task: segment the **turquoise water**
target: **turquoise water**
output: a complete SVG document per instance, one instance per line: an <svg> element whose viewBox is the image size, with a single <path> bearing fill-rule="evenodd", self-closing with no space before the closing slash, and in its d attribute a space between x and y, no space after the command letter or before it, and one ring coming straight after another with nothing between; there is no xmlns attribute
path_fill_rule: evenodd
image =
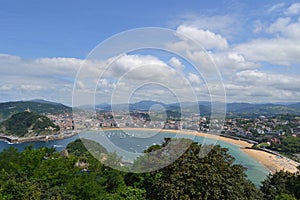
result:
<svg viewBox="0 0 300 200"><path fill-rule="evenodd" d="M269 173L269 171L261 164L254 159L243 152L239 147L239 146L228 143L227 142L211 140L206 138L206 142L205 143L209 144L210 142L218 144L222 147L227 148L229 149L229 153L236 159L235 162L236 164L240 164L247 168L247 169L246 173L249 179L250 180L256 185L260 185L260 184L266 177ZM194 140L198 142L204 141L203 140L203 138L198 137Z"/></svg>
<svg viewBox="0 0 300 200"><path fill-rule="evenodd" d="M153 136L145 138L139 136L140 131L131 131L126 134L116 130L117 131L105 131L106 138L105 136L99 136L99 133L91 132L80 134L80 137L82 137L95 140L96 141L101 141L100 143L109 151L114 151L113 145L121 148L122 149L136 153L141 153L148 147L154 144L158 144L162 143L164 138L167 137L173 138L176 137L181 137L193 139L196 142L203 144L217 144L225 148L229 148L229 153L236 158L235 163L240 164L247 168L246 173L249 179L256 185L260 185L261 181L265 179L268 174L268 170L262 165L239 149L237 145L232 144L218 140L218 141L213 139L201 137L195 137L187 135L177 135L173 133L165 132L161 132L158 134L152 131L142 131L142 136L149 134ZM63 149L71 142L79 138L77 135L70 138L65 139L61 140L44 142L33 142L17 144L7 144L6 142L0 141L0 151L11 146L15 147L21 151L27 146L32 144L33 148L48 147L55 147L59 152ZM109 142L105 142L105 140L109 140Z"/></svg>

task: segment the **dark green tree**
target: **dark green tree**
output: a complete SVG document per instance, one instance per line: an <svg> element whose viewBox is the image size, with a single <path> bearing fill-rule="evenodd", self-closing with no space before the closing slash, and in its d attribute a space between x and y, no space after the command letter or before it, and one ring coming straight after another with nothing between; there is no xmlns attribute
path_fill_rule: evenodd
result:
<svg viewBox="0 0 300 200"><path fill-rule="evenodd" d="M285 171L282 171L282 170L272 175L270 174L264 182L263 180L263 186L262 184L261 190L264 194L265 199L269 200L273 199L278 198L281 196L285 196L289 195L293 197L293 196L299 199L300 197L300 176L299 172L297 173L292 173Z"/></svg>
<svg viewBox="0 0 300 200"><path fill-rule="evenodd" d="M143 186L147 192L147 199L215 199L262 199L262 193L250 181L246 179L245 168L240 165L233 164L234 158L228 154L228 150L219 146L203 146L197 143L192 142L190 145L180 157L171 164L164 168L148 173L148 175L143 174L139 179L136 174L126 177L126 181L131 179L143 182ZM162 147L172 146L169 148L162 148L162 151L157 151L152 152L154 156L156 152L158 157L162 154L169 155L174 154L170 151L179 151L172 145L179 144L178 148L181 149L180 142L176 141L165 140L170 143L169 145L163 144ZM144 159L138 159L139 164L143 163ZM154 162L158 162L156 159Z"/></svg>

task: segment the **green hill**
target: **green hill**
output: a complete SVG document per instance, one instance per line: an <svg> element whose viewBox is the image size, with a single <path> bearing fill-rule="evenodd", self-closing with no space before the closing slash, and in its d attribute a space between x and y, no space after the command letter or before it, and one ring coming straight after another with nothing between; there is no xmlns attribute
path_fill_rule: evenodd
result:
<svg viewBox="0 0 300 200"><path fill-rule="evenodd" d="M19 113L24 111L28 108L33 112L41 114L52 114L71 113L72 111L73 110L69 107L59 103L55 103L42 100L33 100L31 101L22 101L10 102L0 103L0 121L7 119L10 116L16 113Z"/></svg>
<svg viewBox="0 0 300 200"><path fill-rule="evenodd" d="M293 115L300 115L300 106L299 108L300 103L293 104L289 105L274 104L268 103L270 104L260 104L240 103L231 103L227 104L227 115L236 115L242 117L257 117L261 115L269 116L280 115L292 114Z"/></svg>
<svg viewBox="0 0 300 200"><path fill-rule="evenodd" d="M41 115L37 113L29 112L20 112L22 113L18 113L14 114L8 119L4 121L0 124L0 129L1 133L3 133L7 135L12 135L20 137L34 136L52 134L58 131L59 131L59 127L52 122L48 117Z"/></svg>

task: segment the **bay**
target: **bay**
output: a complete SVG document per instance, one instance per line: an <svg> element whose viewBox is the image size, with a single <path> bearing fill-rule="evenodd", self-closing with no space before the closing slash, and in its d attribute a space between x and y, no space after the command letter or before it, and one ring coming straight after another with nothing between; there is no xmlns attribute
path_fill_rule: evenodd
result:
<svg viewBox="0 0 300 200"><path fill-rule="evenodd" d="M191 138L191 136L183 134L176 134L168 132L161 132L158 134L154 134L151 131L142 131L143 135L152 134L152 136L145 138L137 137L141 131L132 131L128 134L117 130L111 131L105 131L105 136L101 136L109 140L111 144L106 143L108 142L100 143L109 151L114 151L113 145L130 152L138 153L142 153L145 149L152 145L157 144L161 144L166 137L174 138L175 137L185 138L189 138L201 144L207 144L220 145L221 147L228 148L231 155L236 158L235 163L240 164L247 168L246 172L248 179L252 181L255 185L259 186L269 173L267 169L263 165L259 163L254 159L246 154L236 145L221 141L203 137L199 137L199 136ZM62 150L70 143L81 137L98 141L99 138L99 133L95 132L88 132L86 133L81 133L80 136L76 135L72 137L61 140L51 141L43 141L31 142L15 144L9 144L3 141L0 141L0 151L10 147L14 147L21 151L28 146L31 145L35 148L47 147L50 148L54 147L58 151ZM94 139L96 135L98 138Z"/></svg>

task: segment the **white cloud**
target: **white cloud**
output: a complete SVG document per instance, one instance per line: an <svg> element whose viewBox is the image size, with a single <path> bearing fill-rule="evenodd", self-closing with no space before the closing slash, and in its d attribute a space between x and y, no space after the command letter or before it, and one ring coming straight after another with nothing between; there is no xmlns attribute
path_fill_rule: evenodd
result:
<svg viewBox="0 0 300 200"><path fill-rule="evenodd" d="M143 78L144 76L148 76L149 74L159 72L160 66L167 66L166 63L153 56L149 55L129 55L123 54L125 55L122 55L113 63L112 64L108 70L109 75L114 75L112 76L118 77L131 70L133 70L141 67L148 70L144 73L138 74L136 74L136 78ZM147 66L149 67L144 67Z"/></svg>
<svg viewBox="0 0 300 200"><path fill-rule="evenodd" d="M267 32L272 33L283 32L285 29L289 24L291 20L289 17L284 17L286 18L278 18L274 23L269 26L271 27L268 27Z"/></svg>
<svg viewBox="0 0 300 200"><path fill-rule="evenodd" d="M33 90L41 90L42 88L42 86L40 85L26 84L25 85L21 85L20 88L24 90L30 90L28 91Z"/></svg>
<svg viewBox="0 0 300 200"><path fill-rule="evenodd" d="M299 15L300 7L300 3L295 3L289 7L284 9L284 4L280 4L276 5L273 9L281 9L281 12L277 14L278 17L272 22L266 22L270 25L265 25L259 29L265 29L265 33L270 34L266 37L262 37L248 41L248 42L237 44L234 47L234 51L238 52L243 55L246 60L254 62L266 62L275 65L279 65L288 66L300 63L299 54L300 56L300 18L291 17L290 15ZM284 16L282 13L289 14L289 16Z"/></svg>
<svg viewBox="0 0 300 200"><path fill-rule="evenodd" d="M0 90L5 92L5 96L0 96L2 102L7 96L13 99L30 99L39 98L48 99L54 101L60 101L70 105L71 99L72 99L71 95L73 83L76 73L83 61L75 58L49 58L27 59L22 58L14 55L0 54L0 69L1 73L0 76L2 85Z"/></svg>
<svg viewBox="0 0 300 200"><path fill-rule="evenodd" d="M178 35L182 34L200 43L205 49L200 48L183 37L181 41L165 44L172 50L178 50L184 58L194 62L197 68L193 71L189 71L189 66L184 66L180 59L173 57L167 61L151 55L131 55L125 54L99 61L93 60L85 60L74 58L49 58L27 59L12 55L0 54L1 85L0 91L8 95L32 98L39 94L44 97L56 99L71 99L73 81L79 68L81 72L76 86L87 93L86 100L95 94L108 100L113 90L121 103L129 95L144 84L150 83L157 86L149 87L145 91L139 92L144 96L136 97L137 99L148 98L154 98L158 100L164 97L165 91L156 85L162 85L176 94L188 97L192 94L191 89L200 93L206 90L202 80L197 74L197 69L203 80L210 79L207 85L213 92L222 89L220 82L213 82L216 77L216 66L221 73L226 87L226 92L230 101L273 101L296 100L300 98L298 71L294 69L294 65L300 65L300 21L299 14L300 4L296 3L288 7L283 3L275 5L266 12L273 17L248 20L254 24L254 30L250 30L244 37L234 40L230 40L232 33L242 27L246 29L241 31L245 34L247 27L242 24L245 19L229 16L202 16L196 15L187 17L176 29ZM268 68L286 66L293 69L285 74L273 73L267 73L263 67L266 62ZM98 91L94 91L98 78L102 74L98 83ZM104 68L109 67L104 73ZM252 32L256 33L254 37ZM236 41L240 43L231 43Z"/></svg>
<svg viewBox="0 0 300 200"><path fill-rule="evenodd" d="M197 74L189 73L188 76L189 81L193 83L199 84L201 81L199 77L200 76L195 75Z"/></svg>
<svg viewBox="0 0 300 200"><path fill-rule="evenodd" d="M156 57L149 55L140 55L138 54L132 55L123 54L110 59L113 61L103 74L101 78L98 73L98 75L93 73L89 76L85 75L83 78L79 77L78 81L81 81L85 87L82 91L82 95L78 94L79 98L86 93L95 93L97 96L96 101L109 102L113 99L115 103L124 103L141 88L149 86L146 92L147 96L166 102L170 101L170 96L166 95L161 95L161 89L157 89L157 86L161 86L165 89L183 100L196 100L193 94L193 90L184 74L180 71L177 71L165 62ZM177 67L183 67L182 63L177 58L173 57L169 61ZM92 83L94 78L100 78L98 86L96 91L94 91L95 87ZM201 82L194 77L193 81L197 84ZM78 86L77 88L80 94L81 88ZM85 79L85 77L90 77L90 79Z"/></svg>
<svg viewBox="0 0 300 200"><path fill-rule="evenodd" d="M260 67L261 66L257 63L248 61L244 58L244 56L239 53L232 51L233 52L218 53L213 55L214 60L216 64L216 65L223 74L231 74L236 71L250 69L255 69Z"/></svg>
<svg viewBox="0 0 300 200"><path fill-rule="evenodd" d="M85 87L84 83L82 82L83 81L77 80L76 84L77 84L78 89L84 89Z"/></svg>
<svg viewBox="0 0 300 200"><path fill-rule="evenodd" d="M218 73L218 71L222 71L225 74L232 74L234 71L239 70L251 69L259 67L260 65L245 58L239 51L231 50L228 44L226 39L219 35L209 31L183 25L182 25L177 28L176 32L182 33L198 41L205 42L204 47L207 51L203 50L196 44L188 40L183 39L182 41L173 43L168 45L169 48L177 51L181 51L184 56L194 62L197 67L205 77L209 77L210 75Z"/></svg>
<svg viewBox="0 0 300 200"><path fill-rule="evenodd" d="M288 8L285 13L287 15L295 15L300 13L300 3L295 3L293 4L289 7Z"/></svg>
<svg viewBox="0 0 300 200"><path fill-rule="evenodd" d="M298 76L294 76L283 74L269 73L256 70L245 70L237 73L233 76L231 81L227 81L225 84L227 98L231 101L259 102L265 102L288 101L298 101L300 97L300 91L299 87L300 81L297 77Z"/></svg>
<svg viewBox="0 0 300 200"><path fill-rule="evenodd" d="M180 60L175 57L173 57L169 60L169 64L174 67L175 67L177 71L181 72L184 68L184 66Z"/></svg>
<svg viewBox="0 0 300 200"><path fill-rule="evenodd" d="M93 99L93 95L103 93L108 98L112 91L119 91L119 97L125 97L133 92L136 88L145 84L163 85L165 88L169 89L183 99L185 98L189 99L193 98L192 90L186 77L181 73L179 73L165 62L156 57L148 55L128 55L124 54L119 56L117 60L111 64L109 69L103 75L99 81L98 88L100 90L95 91L98 78L102 73L106 65L116 58L111 58L106 61L86 61L74 58L43 58L27 60L21 58L17 56L5 55L0 55L1 81L2 82L0 90L6 94L0 98L0 100L10 97L14 97L14 99L28 99L41 98L56 101L60 101L69 105L71 104L72 98L73 81L76 76L77 70L82 70L82 76L78 77L76 87L77 90L82 91L81 96L76 93L76 98L82 98L87 102ZM160 98L164 101L169 97L161 95L160 90L154 89L146 94L153 97ZM183 67L181 61L174 58L169 61L178 67ZM119 98L121 103L124 99Z"/></svg>
<svg viewBox="0 0 300 200"><path fill-rule="evenodd" d="M299 64L300 62L299 58L300 52L300 41L296 41L280 38L273 39L261 39L255 40L245 44L242 44L236 47L235 50L240 52L248 59L254 61L267 62L272 64L279 65L288 66L295 63Z"/></svg>
<svg viewBox="0 0 300 200"><path fill-rule="evenodd" d="M27 60L17 56L11 55L0 54L0 69L2 74L7 74L24 76L29 75L45 76L48 74L54 74L68 76L68 75L73 76L76 72L82 63L84 61L79 59L73 58L43 58L33 59Z"/></svg>
<svg viewBox="0 0 300 200"><path fill-rule="evenodd" d="M14 87L11 85L1 85L0 87L0 91L8 91L12 89Z"/></svg>
<svg viewBox="0 0 300 200"><path fill-rule="evenodd" d="M181 17L177 22L176 20L176 26L183 25L191 27L196 27L200 29L206 30L210 30L211 32L220 33L221 33L227 37L231 38L241 27L240 25L242 21L240 17L235 16L231 15L201 15L194 13L190 13L182 16Z"/></svg>
<svg viewBox="0 0 300 200"><path fill-rule="evenodd" d="M269 9L268 8L268 12L273 12L281 9L286 5L283 3L279 3L274 5Z"/></svg>
<svg viewBox="0 0 300 200"><path fill-rule="evenodd" d="M261 21L259 20L255 20L254 23L254 28L253 33L257 34L263 31L264 27Z"/></svg>
<svg viewBox="0 0 300 200"><path fill-rule="evenodd" d="M268 73L256 70L245 70L247 71L238 72L235 77L234 79L239 83L244 85L248 85L263 86L261 87L267 86L271 88L276 89L294 91L300 92L300 88L299 87L300 83L300 79L296 76L279 74L272 73Z"/></svg>
<svg viewBox="0 0 300 200"><path fill-rule="evenodd" d="M226 39L219 34L216 34L208 30L205 30L190 26L182 25L180 25L176 30L178 33L188 37L200 43L200 45L202 45L204 49L213 49L224 50L228 48L228 44Z"/></svg>

